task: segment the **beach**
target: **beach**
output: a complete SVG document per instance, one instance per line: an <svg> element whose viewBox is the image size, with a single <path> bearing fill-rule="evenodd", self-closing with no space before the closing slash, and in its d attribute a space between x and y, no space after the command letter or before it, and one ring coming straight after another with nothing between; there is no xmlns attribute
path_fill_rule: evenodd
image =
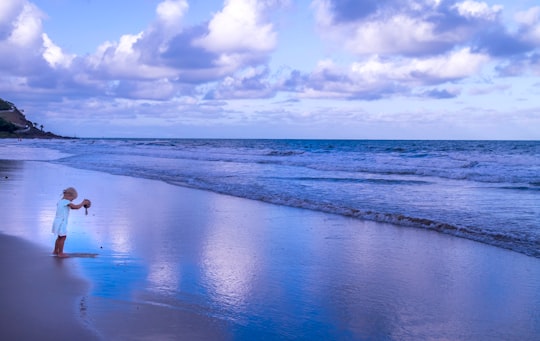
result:
<svg viewBox="0 0 540 341"><path fill-rule="evenodd" d="M0 339L5 340L66 340L70 339L85 340L98 340L97 336L79 317L82 308L77 298L85 293L88 288L85 282L75 277L66 264L55 258L49 256L47 252L21 239L5 235L0 235L0 267L1 279L0 283L1 299L0 322Z"/></svg>
<svg viewBox="0 0 540 341"><path fill-rule="evenodd" d="M177 340L188 339L227 340L280 339L301 340L441 340L535 340L540 333L540 259L500 248L423 229L402 227L309 210L276 205L173 185L158 181L77 169L47 162L2 160L0 164L0 202L3 218L0 227L2 289L0 299L3 314L0 338L26 340L53 332L82 335L79 339L126 340ZM75 202L87 197L93 204L86 216L83 210L71 212L65 251L80 256L60 259L50 256L55 237L49 232L62 188L76 186L80 196ZM25 321L24 326L18 327L16 321Z"/></svg>

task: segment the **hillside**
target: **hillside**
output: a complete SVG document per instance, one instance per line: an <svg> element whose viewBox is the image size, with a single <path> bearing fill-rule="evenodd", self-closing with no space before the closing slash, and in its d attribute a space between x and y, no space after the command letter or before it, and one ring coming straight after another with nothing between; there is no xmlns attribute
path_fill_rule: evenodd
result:
<svg viewBox="0 0 540 341"><path fill-rule="evenodd" d="M48 138L46 139L55 138L64 138L52 133L43 131L43 125L40 126L36 123L30 121L25 116L13 103L0 99L0 138Z"/></svg>

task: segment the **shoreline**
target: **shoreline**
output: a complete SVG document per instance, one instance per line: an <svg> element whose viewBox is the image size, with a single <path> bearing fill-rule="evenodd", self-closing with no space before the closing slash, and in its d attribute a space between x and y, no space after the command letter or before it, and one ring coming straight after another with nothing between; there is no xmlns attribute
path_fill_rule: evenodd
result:
<svg viewBox="0 0 540 341"><path fill-rule="evenodd" d="M58 308L77 322L80 317L105 340L147 338L173 340L182 334L185 338L222 340L284 339L465 339L474 337L533 340L540 329L540 318L535 311L540 304L540 261L533 257L432 231L404 228L318 212L275 205L171 185L163 182L77 169L45 162L0 160L0 206L6 214L0 232L28 240L44 248L51 246L55 237L49 232L55 204L63 188L72 185L79 191L80 199L88 197L93 204L87 217L82 210L71 212L65 252L98 253L98 257L63 259L61 270L73 277L81 276L90 283L76 288L76 307L66 301ZM34 302L25 302L18 307L20 314L47 314L46 294L37 289ZM15 268L13 258L2 256L2 271L24 274L40 264L18 262ZM5 287L2 300L17 295L17 282L2 274ZM45 328L31 321L25 328L36 331ZM39 250L27 254L38 254L48 261L56 259ZM41 282L37 280L28 284L28 290L40 288ZM62 295L53 286L50 291Z"/></svg>
<svg viewBox="0 0 540 341"><path fill-rule="evenodd" d="M427 162L434 177L423 175L400 175L401 162L409 163L408 153L415 153L416 148L433 150L433 156L440 152L446 153L445 144L403 145L408 152L401 156L388 153L382 161L363 165L363 160L351 167L365 170L358 173L347 171L346 152L350 146L361 156L368 145L359 144L336 146L335 151L320 160L324 163L329 162L322 171L314 169L309 165L309 159L320 157L314 151L327 147L333 149L334 145L319 141L313 144L282 143L278 141L252 142L245 144L256 148L246 153L246 159L237 151L216 158L234 162L224 167L211 156L229 143L207 141L203 142L184 142L147 140L136 142L124 140L109 141L105 139L87 142L55 142L44 144L30 143L14 144L3 150L15 154L18 149L22 156L34 160L55 157L52 152L69 156L71 150L75 155L58 163L77 168L162 181L178 186L183 186L293 207L402 226L433 230L534 256L540 259L539 235L536 218L540 212L534 204L537 199L533 175L527 175L526 169L504 163L515 153L528 153L539 144L511 145L498 143L476 146L460 143L455 146L456 157L442 156L447 161L466 159L464 167L455 164L447 171L440 168L429 153L413 160L423 169L422 164ZM459 152L478 147L488 153L491 149L503 147L508 156L486 164L493 164L475 171L479 164L474 154ZM372 147L385 153L400 145L375 143ZM391 166L387 176L383 166L396 157L400 160L393 171ZM117 148L126 148L126 156L118 156ZM335 178L330 169L346 171ZM300 165L300 168L290 168L280 163ZM234 142L229 145L239 147L245 143ZM110 156L110 160L104 159L101 154ZM238 177L237 170L246 176ZM155 160L150 155L157 152ZM51 147L48 153L44 147ZM274 172L274 176L265 176Z"/></svg>

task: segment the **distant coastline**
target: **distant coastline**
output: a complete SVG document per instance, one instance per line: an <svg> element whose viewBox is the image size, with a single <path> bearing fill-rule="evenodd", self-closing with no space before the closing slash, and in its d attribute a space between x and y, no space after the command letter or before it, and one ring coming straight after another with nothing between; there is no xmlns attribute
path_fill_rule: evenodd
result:
<svg viewBox="0 0 540 341"><path fill-rule="evenodd" d="M25 138L58 139L64 139L68 138L46 131L44 131L43 126L29 120L25 116L13 103L0 99L0 138Z"/></svg>

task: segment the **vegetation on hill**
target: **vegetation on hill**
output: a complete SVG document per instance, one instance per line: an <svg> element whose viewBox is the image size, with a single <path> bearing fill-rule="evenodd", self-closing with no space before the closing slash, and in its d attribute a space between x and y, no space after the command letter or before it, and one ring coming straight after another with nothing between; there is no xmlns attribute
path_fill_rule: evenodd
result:
<svg viewBox="0 0 540 341"><path fill-rule="evenodd" d="M33 123L26 119L25 115L12 103L0 98L0 138L63 138L50 132L43 131L43 125L40 125L41 129L38 129L38 123Z"/></svg>
<svg viewBox="0 0 540 341"><path fill-rule="evenodd" d="M12 123L0 117L0 132L5 132L12 133L17 130L17 127Z"/></svg>
<svg viewBox="0 0 540 341"><path fill-rule="evenodd" d="M14 108L15 107L13 103L6 101L0 98L0 110L10 110Z"/></svg>

